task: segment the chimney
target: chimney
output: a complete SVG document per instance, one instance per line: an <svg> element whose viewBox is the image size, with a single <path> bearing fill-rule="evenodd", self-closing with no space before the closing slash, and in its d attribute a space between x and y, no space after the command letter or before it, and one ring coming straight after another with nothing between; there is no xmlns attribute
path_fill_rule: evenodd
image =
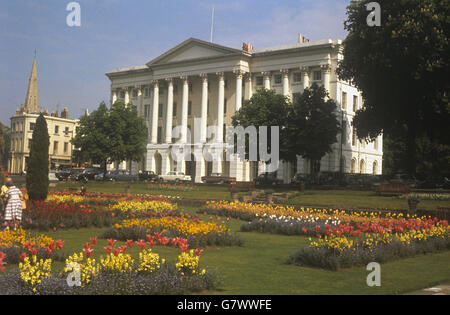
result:
<svg viewBox="0 0 450 315"><path fill-rule="evenodd" d="M309 42L309 38L308 40L305 36L304 38L303 36L300 32L298 35L298 42L299 44Z"/></svg>
<svg viewBox="0 0 450 315"><path fill-rule="evenodd" d="M245 43L244 41L243 46L243 51L250 52L252 52L254 48L253 47L250 43Z"/></svg>

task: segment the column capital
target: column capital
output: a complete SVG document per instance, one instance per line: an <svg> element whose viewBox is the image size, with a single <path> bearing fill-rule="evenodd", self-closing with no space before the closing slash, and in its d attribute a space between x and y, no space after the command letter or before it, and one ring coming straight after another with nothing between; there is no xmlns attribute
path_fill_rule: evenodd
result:
<svg viewBox="0 0 450 315"><path fill-rule="evenodd" d="M329 64L323 64L325 65L321 65L320 67L322 71L326 72L330 72L331 70L331 65Z"/></svg>
<svg viewBox="0 0 450 315"><path fill-rule="evenodd" d="M269 71L264 71L260 73L265 77L269 77L271 74L271 72Z"/></svg>
<svg viewBox="0 0 450 315"><path fill-rule="evenodd" d="M216 74L219 78L220 79L224 79L224 72L216 72Z"/></svg>
<svg viewBox="0 0 450 315"><path fill-rule="evenodd" d="M280 69L280 73L284 76L288 76L289 74L289 69Z"/></svg>
<svg viewBox="0 0 450 315"><path fill-rule="evenodd" d="M188 76L186 75L181 75L183 76L179 76L179 79L186 82L187 80L188 82Z"/></svg>
<svg viewBox="0 0 450 315"><path fill-rule="evenodd" d="M202 80L204 82L206 81L207 83L208 79L208 74L206 73L200 73L199 76Z"/></svg>
<svg viewBox="0 0 450 315"><path fill-rule="evenodd" d="M308 66L302 66L301 65L300 70L305 73L309 73L310 71L310 67Z"/></svg>
<svg viewBox="0 0 450 315"><path fill-rule="evenodd" d="M241 78L247 73L244 70L238 69L236 69L232 71L236 76Z"/></svg>
<svg viewBox="0 0 450 315"><path fill-rule="evenodd" d="M153 87L158 87L159 85L159 80L152 80L151 83L155 86Z"/></svg>
<svg viewBox="0 0 450 315"><path fill-rule="evenodd" d="M174 79L173 77L171 77L163 79L168 83L171 84L169 83L173 83Z"/></svg>

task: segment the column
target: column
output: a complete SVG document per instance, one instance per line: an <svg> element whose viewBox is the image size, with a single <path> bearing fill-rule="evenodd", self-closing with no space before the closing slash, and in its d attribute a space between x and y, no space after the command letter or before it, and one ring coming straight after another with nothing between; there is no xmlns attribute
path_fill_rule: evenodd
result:
<svg viewBox="0 0 450 315"><path fill-rule="evenodd" d="M153 95L153 108L152 115L151 136L151 143L153 144L157 144L157 139L158 125L158 121L159 101L159 87L158 80L154 80L152 83L154 84Z"/></svg>
<svg viewBox="0 0 450 315"><path fill-rule="evenodd" d="M236 111L240 109L242 106L242 80L244 72L241 70L235 70L237 71L233 71L236 76L236 92L235 107Z"/></svg>
<svg viewBox="0 0 450 315"><path fill-rule="evenodd" d="M142 86L135 86L136 90L137 88L138 102L138 112L139 116L143 116L143 105L142 90Z"/></svg>
<svg viewBox="0 0 450 315"><path fill-rule="evenodd" d="M283 69L281 70L282 76L283 90L283 94L284 96L288 96L289 94L289 70L285 69Z"/></svg>
<svg viewBox="0 0 450 315"><path fill-rule="evenodd" d="M270 89L271 87L271 83L270 81L271 77L271 73L269 72L262 72L262 74L264 78L264 88L266 89Z"/></svg>
<svg viewBox="0 0 450 315"><path fill-rule="evenodd" d="M310 84L309 79L309 71L310 73L309 67L301 67L301 70L303 74L303 89L309 88Z"/></svg>
<svg viewBox="0 0 450 315"><path fill-rule="evenodd" d="M219 87L218 92L218 110L217 123L216 142L221 143L223 142L223 134L224 112L224 102L225 92L224 73L222 72L218 72L217 74L219 82L218 87Z"/></svg>
<svg viewBox="0 0 450 315"><path fill-rule="evenodd" d="M201 143L205 143L206 142L207 134L207 116L208 94L208 78L207 74L201 74L200 76L202 80L202 89L201 110L201 124L200 137Z"/></svg>
<svg viewBox="0 0 450 315"><path fill-rule="evenodd" d="M166 119L166 143L172 143L172 134L173 114L173 80L174 79L170 78L165 80L168 82L167 106Z"/></svg>
<svg viewBox="0 0 450 315"><path fill-rule="evenodd" d="M253 93L252 88L252 74L250 73L248 73L245 80L245 90L244 97L247 101L248 100L252 97Z"/></svg>
<svg viewBox="0 0 450 315"><path fill-rule="evenodd" d="M189 84L187 76L183 76L179 78L183 81L182 107L181 120L181 125L182 129L181 134L181 141L182 143L186 143L188 139L187 138L187 126L188 112L189 90Z"/></svg>
<svg viewBox="0 0 450 315"><path fill-rule="evenodd" d="M111 105L115 103L117 100L117 91L116 89L112 89L112 96Z"/></svg>
<svg viewBox="0 0 450 315"><path fill-rule="evenodd" d="M129 87L125 88L125 97L124 101L125 105L128 105L130 102L129 88L127 88Z"/></svg>
<svg viewBox="0 0 450 315"><path fill-rule="evenodd" d="M330 92L330 80L331 68L329 64L325 65L322 65L321 67L322 71L323 85L325 89L329 94Z"/></svg>

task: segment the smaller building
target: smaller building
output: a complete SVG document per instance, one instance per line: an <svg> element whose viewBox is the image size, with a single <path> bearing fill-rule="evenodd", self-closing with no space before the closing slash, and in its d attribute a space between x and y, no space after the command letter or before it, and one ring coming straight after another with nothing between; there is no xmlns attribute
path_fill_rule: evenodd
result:
<svg viewBox="0 0 450 315"><path fill-rule="evenodd" d="M50 114L45 110L43 111L39 109L36 63L36 56L33 63L25 104L18 108L15 115L11 119L11 143L8 164L8 171L12 174L20 174L26 172L27 166L27 161L30 151L33 132L37 119L42 111L46 119L50 139L49 152L49 165L51 169L55 169L61 166L72 166L72 154L73 148L71 141L75 134L79 120L75 120L69 119L69 113L67 108L63 109L60 114L57 111Z"/></svg>

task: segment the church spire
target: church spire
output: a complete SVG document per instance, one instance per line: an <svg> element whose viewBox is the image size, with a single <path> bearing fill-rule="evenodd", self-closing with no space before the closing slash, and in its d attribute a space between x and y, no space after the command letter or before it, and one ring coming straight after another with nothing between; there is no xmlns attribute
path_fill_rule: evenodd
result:
<svg viewBox="0 0 450 315"><path fill-rule="evenodd" d="M39 111L38 87L37 82L36 58L36 52L35 54L32 69L29 81L28 89L26 98L25 103L25 111L29 113L38 113Z"/></svg>

